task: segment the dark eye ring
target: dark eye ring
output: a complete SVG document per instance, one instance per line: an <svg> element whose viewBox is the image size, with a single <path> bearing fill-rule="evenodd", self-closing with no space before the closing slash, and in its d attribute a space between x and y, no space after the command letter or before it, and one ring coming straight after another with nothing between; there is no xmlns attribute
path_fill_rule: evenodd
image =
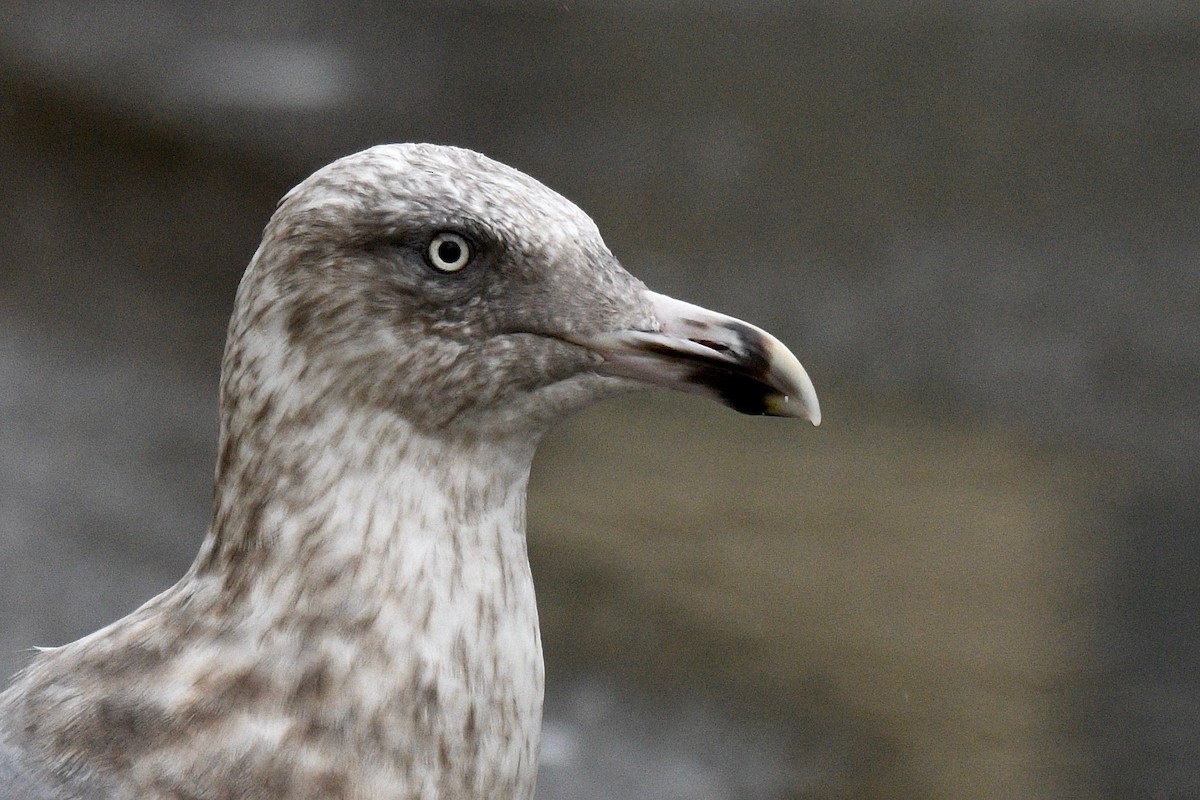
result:
<svg viewBox="0 0 1200 800"><path fill-rule="evenodd" d="M460 234L448 231L439 233L431 240L427 250L427 258L429 265L440 272L453 273L461 270L469 264L473 256L472 250L469 242Z"/></svg>

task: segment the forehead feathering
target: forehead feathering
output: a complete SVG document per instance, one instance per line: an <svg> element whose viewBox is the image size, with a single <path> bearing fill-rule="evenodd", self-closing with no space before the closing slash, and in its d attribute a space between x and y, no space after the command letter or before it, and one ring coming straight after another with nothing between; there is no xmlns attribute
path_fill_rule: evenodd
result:
<svg viewBox="0 0 1200 800"><path fill-rule="evenodd" d="M484 225L505 239L522 242L534 249L552 248L558 243L599 241L601 237L593 221L572 202L532 178L512 168L465 149L414 144L379 145L331 163L291 190L281 201L279 218L350 228L357 222L384 226L408 221L439 223L472 222Z"/></svg>

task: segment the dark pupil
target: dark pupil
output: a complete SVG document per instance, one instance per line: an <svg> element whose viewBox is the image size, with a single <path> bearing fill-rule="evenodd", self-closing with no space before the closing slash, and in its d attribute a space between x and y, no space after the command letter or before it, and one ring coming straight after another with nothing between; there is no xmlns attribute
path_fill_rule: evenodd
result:
<svg viewBox="0 0 1200 800"><path fill-rule="evenodd" d="M451 264L457 263L461 256L462 252L461 246L457 243L452 241L443 241L438 246L437 252L439 257L444 263Z"/></svg>

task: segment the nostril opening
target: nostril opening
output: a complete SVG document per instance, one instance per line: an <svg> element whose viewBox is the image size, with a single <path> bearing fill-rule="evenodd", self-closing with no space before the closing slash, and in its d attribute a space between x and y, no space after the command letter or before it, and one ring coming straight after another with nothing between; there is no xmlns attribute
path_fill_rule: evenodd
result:
<svg viewBox="0 0 1200 800"><path fill-rule="evenodd" d="M711 340L703 339L691 339L691 341L721 353L726 353L731 351L730 347L722 343Z"/></svg>

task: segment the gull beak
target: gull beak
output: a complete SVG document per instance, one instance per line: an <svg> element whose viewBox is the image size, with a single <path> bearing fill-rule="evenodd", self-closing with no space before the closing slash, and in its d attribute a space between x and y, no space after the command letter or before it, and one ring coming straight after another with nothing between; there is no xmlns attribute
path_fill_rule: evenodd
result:
<svg viewBox="0 0 1200 800"><path fill-rule="evenodd" d="M710 396L744 414L805 418L819 426L821 414L815 388L801 363L780 341L767 332L738 319L656 293L646 292L658 326L650 330L622 330L596 335L579 342L603 358L598 373L632 379L646 385L668 388Z"/></svg>

